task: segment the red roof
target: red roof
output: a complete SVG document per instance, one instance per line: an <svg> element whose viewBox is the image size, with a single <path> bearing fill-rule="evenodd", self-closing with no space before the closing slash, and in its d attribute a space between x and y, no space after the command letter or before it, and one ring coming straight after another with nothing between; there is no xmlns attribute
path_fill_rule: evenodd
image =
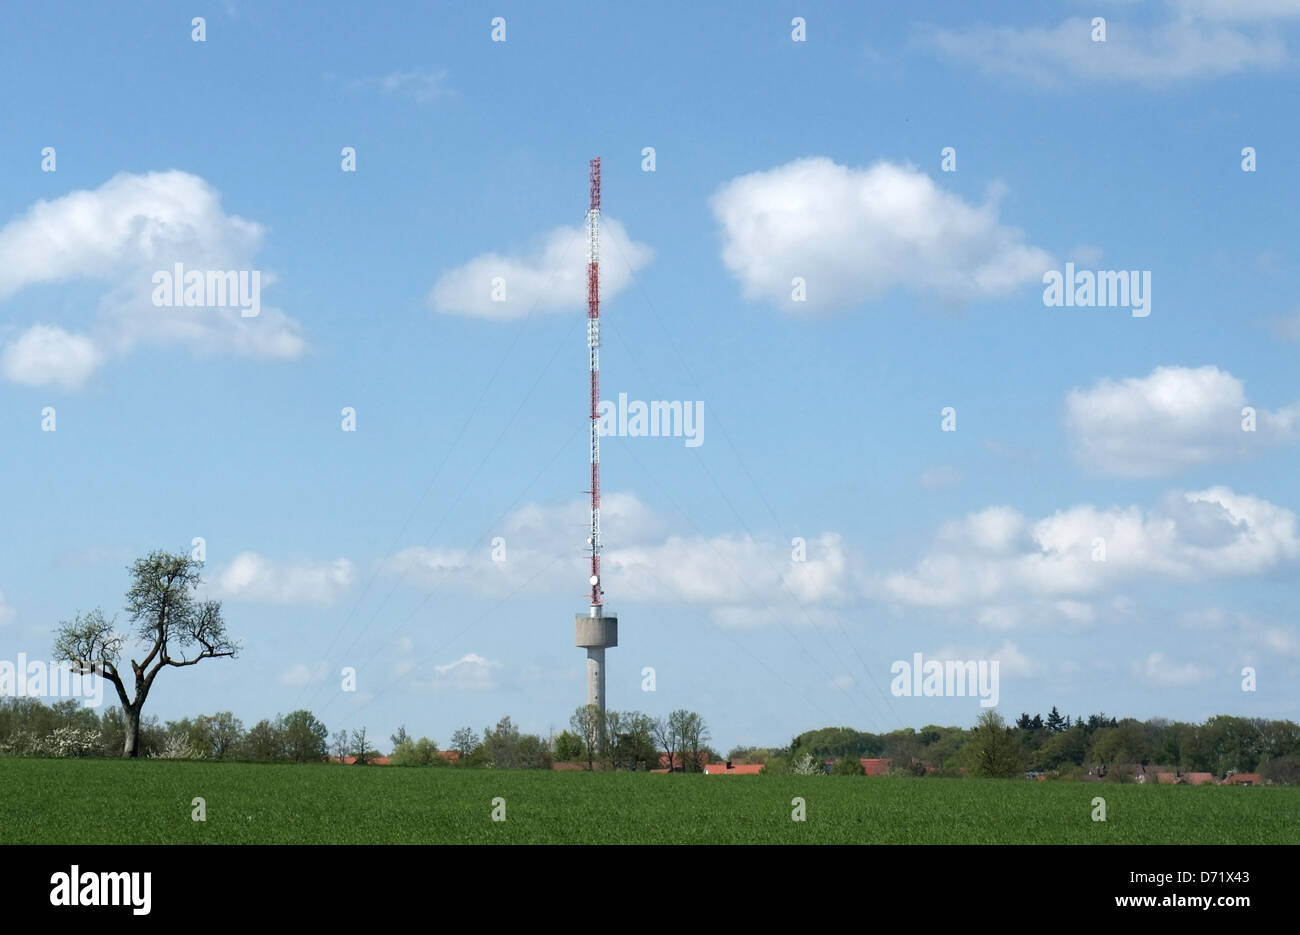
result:
<svg viewBox="0 0 1300 935"><path fill-rule="evenodd" d="M1159 772L1157 775L1157 782L1161 784L1180 784L1180 779L1176 774L1167 772Z"/></svg>
<svg viewBox="0 0 1300 935"><path fill-rule="evenodd" d="M337 757L330 757L328 762L337 763L341 762L346 765L352 765L356 763L356 757L352 756L348 756L341 759ZM389 757L384 756L372 758L368 761L369 765L389 765Z"/></svg>
<svg viewBox="0 0 1300 935"><path fill-rule="evenodd" d="M1196 785L1213 784L1215 781L1213 774L1206 772L1193 772L1186 775L1186 779L1189 784L1196 786Z"/></svg>
<svg viewBox="0 0 1300 935"><path fill-rule="evenodd" d="M684 766L685 760L690 755L682 751L677 751L674 756L673 761L674 769L681 770ZM708 754L704 751L700 751L698 755L698 762L701 769L708 765ZM668 766L668 755L665 751L659 754L659 766L666 770Z"/></svg>
<svg viewBox="0 0 1300 935"><path fill-rule="evenodd" d="M1257 785L1262 784L1261 778L1259 774L1251 773L1238 773L1225 777L1224 784Z"/></svg>
<svg viewBox="0 0 1300 935"><path fill-rule="evenodd" d="M869 776L884 776L888 774L892 765L892 761L887 758L862 758L860 761L866 775Z"/></svg>
<svg viewBox="0 0 1300 935"><path fill-rule="evenodd" d="M760 773L763 768L763 764L742 764L732 763L729 769L726 763L705 764L704 773L711 775L754 775Z"/></svg>
<svg viewBox="0 0 1300 935"><path fill-rule="evenodd" d="M449 763L455 763L460 757L460 752L457 750L441 750L437 752L440 757Z"/></svg>

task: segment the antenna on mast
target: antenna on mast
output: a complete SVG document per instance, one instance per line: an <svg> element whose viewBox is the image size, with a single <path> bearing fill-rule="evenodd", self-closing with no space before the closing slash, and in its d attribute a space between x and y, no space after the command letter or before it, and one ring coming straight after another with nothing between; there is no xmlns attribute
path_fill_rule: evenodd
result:
<svg viewBox="0 0 1300 935"><path fill-rule="evenodd" d="M600 492L599 377L599 225L601 202L601 175L600 158L596 157L589 162L589 209L587 217L588 237L587 292L588 314L587 334L590 366L590 553L591 574L590 579L591 595L590 600L593 610L601 605L603 589L600 578Z"/></svg>
<svg viewBox="0 0 1300 935"><path fill-rule="evenodd" d="M598 727L599 745L604 748L605 680L605 649L617 646L617 617L604 615L600 557L601 550L600 505L599 350L600 343L599 316L599 225L601 206L601 165L598 156L589 162L589 186L587 288L588 310L587 334L590 380L590 523L588 544L590 549L589 612L575 616L576 646L587 649L587 704L598 709L600 720Z"/></svg>

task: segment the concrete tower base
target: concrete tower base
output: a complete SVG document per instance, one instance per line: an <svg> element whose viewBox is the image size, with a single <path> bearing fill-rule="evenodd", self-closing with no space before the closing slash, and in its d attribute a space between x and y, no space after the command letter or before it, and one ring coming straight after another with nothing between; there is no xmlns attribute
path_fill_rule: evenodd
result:
<svg viewBox="0 0 1300 935"><path fill-rule="evenodd" d="M595 604L588 615L575 615L575 643L578 647L587 649L587 704L596 706L603 716L606 706L605 679L605 649L617 646L618 617L614 616L605 616L601 607Z"/></svg>
<svg viewBox="0 0 1300 935"><path fill-rule="evenodd" d="M587 691L588 705L594 705L603 713L606 707L605 674L605 648L587 648Z"/></svg>

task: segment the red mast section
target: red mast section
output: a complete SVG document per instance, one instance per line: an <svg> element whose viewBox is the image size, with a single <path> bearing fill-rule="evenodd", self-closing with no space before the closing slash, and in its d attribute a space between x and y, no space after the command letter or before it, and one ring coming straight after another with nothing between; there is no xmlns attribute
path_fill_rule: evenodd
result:
<svg viewBox="0 0 1300 935"><path fill-rule="evenodd" d="M594 615L602 603L603 590L600 577L600 552L601 548L600 515L599 372L599 222L601 202L601 180L600 157L589 162L590 203L588 217L589 252L587 272L588 316L588 340L590 363L590 436L591 510L589 543L591 551L590 601Z"/></svg>

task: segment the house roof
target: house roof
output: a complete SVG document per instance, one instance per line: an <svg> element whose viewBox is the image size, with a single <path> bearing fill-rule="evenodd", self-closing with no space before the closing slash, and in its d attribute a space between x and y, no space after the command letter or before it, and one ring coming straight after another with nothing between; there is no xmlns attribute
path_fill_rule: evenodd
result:
<svg viewBox="0 0 1300 935"><path fill-rule="evenodd" d="M356 763L356 756L345 756L341 761L339 757L330 757L328 762L335 763L342 763L346 765L352 765ZM389 765L389 757L385 756L373 757L367 762L371 765Z"/></svg>
<svg viewBox="0 0 1300 935"><path fill-rule="evenodd" d="M1213 784L1215 781L1214 774L1206 772L1194 772L1186 774L1185 778L1190 785L1198 785Z"/></svg>
<svg viewBox="0 0 1300 935"><path fill-rule="evenodd" d="M1262 784L1260 775L1256 773L1236 773L1226 777L1223 783L1227 784L1258 785Z"/></svg>
<svg viewBox="0 0 1300 935"><path fill-rule="evenodd" d="M704 766L704 773L711 775L754 775L760 773L763 768L763 764L741 764L733 763L729 770L726 763L715 763Z"/></svg>
<svg viewBox="0 0 1300 935"><path fill-rule="evenodd" d="M883 776L888 774L892 764L891 759L885 758L862 758L860 761L866 775L869 776Z"/></svg>

